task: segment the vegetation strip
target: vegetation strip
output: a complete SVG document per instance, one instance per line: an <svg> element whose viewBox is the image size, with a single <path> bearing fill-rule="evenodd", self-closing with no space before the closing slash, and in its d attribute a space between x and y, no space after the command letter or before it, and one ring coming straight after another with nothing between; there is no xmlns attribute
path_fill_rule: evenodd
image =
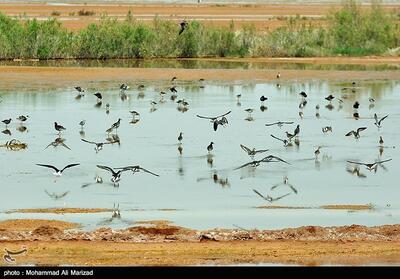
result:
<svg viewBox="0 0 400 279"><path fill-rule="evenodd" d="M285 26L266 32L257 31L253 25L244 25L236 32L233 21L229 27L208 26L192 19L183 33L179 35L179 27L175 21L155 18L152 25L137 21L130 12L124 21L119 21L114 17L103 16L99 23L93 23L79 31L69 31L56 19L41 21L35 19L22 22L0 13L0 59L53 59L70 58L93 59L134 58L167 57L173 58L187 57L301 57L347 55L357 56L390 54L391 55L400 55L400 19L398 14L384 11L380 4L374 4L370 10L363 10L353 0L348 0L339 11L332 11L327 18L327 27L316 27L302 23L300 16L289 18Z"/></svg>

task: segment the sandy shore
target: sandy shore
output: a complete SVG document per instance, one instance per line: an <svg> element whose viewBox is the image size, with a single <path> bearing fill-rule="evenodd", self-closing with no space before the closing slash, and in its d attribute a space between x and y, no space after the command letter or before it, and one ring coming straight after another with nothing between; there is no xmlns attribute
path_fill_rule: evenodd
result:
<svg viewBox="0 0 400 279"><path fill-rule="evenodd" d="M0 248L16 251L27 248L28 252L22 255L14 256L18 264L55 265L65 264L74 265L178 265L251 264L266 264L270 263L283 264L310 265L336 264L345 265L364 265L373 264L394 265L400 263L400 225L389 225L373 227L358 226L324 227L309 226L279 230L267 230L217 229L201 231L174 226L165 221L147 221L126 229L114 230L103 228L90 232L84 232L80 230L67 230L76 224L66 226L65 222L40 220L36 222L36 229L32 220L11 220L13 226L4 227L4 222L0 222ZM4 261L0 265L7 265Z"/></svg>
<svg viewBox="0 0 400 279"><path fill-rule="evenodd" d="M339 8L339 5L315 4L292 4L288 5L270 4L210 4L192 5L188 4L182 5L171 4L167 5L153 4L140 5L136 4L116 4L86 5L82 4L60 5L32 4L2 3L0 6L0 11L11 16L15 16L24 15L25 19L36 18L43 20L53 16L62 22L65 27L72 30L80 29L94 22L98 22L103 13L121 20L125 19L126 15L130 10L135 19L150 23L156 15L161 18L173 20L192 19L202 21L206 24L221 26L227 26L232 19L235 23L236 27L249 23L254 24L258 30L270 30L278 27L284 25L287 17L292 16L300 15L304 23L315 25L324 25L326 15L333 9ZM390 11L399 9L400 5L384 5L384 9ZM79 16L78 13L81 9L95 13L89 16ZM370 9L369 5L364 5L362 9ZM57 16L53 15L57 12Z"/></svg>

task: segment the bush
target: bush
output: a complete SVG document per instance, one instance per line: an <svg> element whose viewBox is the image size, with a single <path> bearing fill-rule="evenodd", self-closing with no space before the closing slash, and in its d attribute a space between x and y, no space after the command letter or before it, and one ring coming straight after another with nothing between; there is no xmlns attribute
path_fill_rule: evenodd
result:
<svg viewBox="0 0 400 279"><path fill-rule="evenodd" d="M296 57L338 55L377 55L386 54L397 55L400 44L400 27L398 14L385 12L376 2L370 10L363 10L352 0L348 0L342 9L331 12L327 19L328 27L315 27L305 21L299 16L287 18L285 25L269 32L256 31L254 25L244 25L236 32L233 22L227 27L205 26L196 20L190 21L185 31L179 36L180 26L176 22L155 18L152 24L146 24L135 20L130 11L123 22L103 14L99 23L89 25L82 30L71 32L67 30L54 18L43 22L35 20L19 21L6 16L0 13L0 59L29 58L49 59L58 58L75 58L98 59L124 58L179 57L228 57L267 56L274 57L281 56ZM78 15L91 15L95 12L81 10Z"/></svg>

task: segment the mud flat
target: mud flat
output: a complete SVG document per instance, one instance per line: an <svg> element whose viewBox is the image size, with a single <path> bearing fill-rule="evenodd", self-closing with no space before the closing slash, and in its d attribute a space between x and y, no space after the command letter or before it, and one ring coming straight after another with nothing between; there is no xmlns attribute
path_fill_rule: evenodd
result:
<svg viewBox="0 0 400 279"><path fill-rule="evenodd" d="M206 80L219 81L276 81L277 70L256 70L234 69L184 69L162 68L90 68L68 67L41 67L19 66L2 66L0 69L0 79L4 81L2 85L3 88L20 89L15 87L21 84L21 88L26 89L25 84L29 84L31 90L54 88L54 83L59 87L69 87L73 84L79 83L80 85L85 87L88 83L109 81L118 82L134 82L140 80L144 81L161 80L169 81L172 76L177 76L179 80L196 81L202 78ZM399 80L399 72L395 70L381 71L358 71L322 70L280 70L281 76L280 81L291 80L314 80L312 79L349 81L354 80Z"/></svg>
<svg viewBox="0 0 400 279"><path fill-rule="evenodd" d="M176 226L164 220L142 221L135 226L120 230L113 230L109 228L102 228L89 232L72 229L76 224L67 224L58 221L30 220L6 221L0 223L0 249L18 250L25 246L28 250L26 254L16 257L18 264L54 265L66 264L73 265L184 265L273 264L318 265L334 264L345 265L394 265L400 263L400 224L371 227L357 225L333 227L308 226L276 230L216 229L201 231Z"/></svg>

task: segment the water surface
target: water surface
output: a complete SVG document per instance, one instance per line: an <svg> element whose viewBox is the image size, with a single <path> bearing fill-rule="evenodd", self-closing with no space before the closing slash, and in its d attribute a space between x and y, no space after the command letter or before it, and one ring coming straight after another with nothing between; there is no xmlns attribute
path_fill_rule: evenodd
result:
<svg viewBox="0 0 400 279"><path fill-rule="evenodd" d="M168 219L179 225L199 229L218 227L231 228L235 227L267 229L315 225L339 225L354 224L374 225L398 223L400 219L400 208L397 166L400 159L397 144L400 138L399 125L400 81L364 81L356 85L355 92L341 89L352 85L347 83L312 80L299 83L286 81L277 86L275 82L176 82L179 99L184 98L190 105L186 112L178 111L176 102L170 101L169 82L155 81L137 81L127 93L129 99L122 101L118 84L112 81L92 82L83 98L77 101L75 89L57 87L49 91L31 91L28 85L23 93L0 87L0 119L12 117L13 121L8 127L11 135L0 133L0 144L14 138L28 144L28 150L14 151L0 148L0 159L3 163L0 169L1 185L0 220L16 218L48 218L83 223L87 230L106 225L118 228L125 227L141 220ZM22 208L77 207L88 208L112 208L114 203L120 205L122 218L110 221L111 213L83 214L5 214L7 210ZM271 205L316 207L331 204L373 204L375 209L361 211L310 209L260 209L255 207L271 204L254 194L253 190L276 197L291 193ZM84 139L95 141L106 141L106 131L118 118L122 119L118 134L122 143L105 146L103 150L96 154L93 146L81 141L79 121L86 120ZM240 148L240 144L258 149L270 149L267 153L257 155L256 160L270 154L281 157L291 164L277 163L262 164L256 168L233 169L251 160L249 156ZM117 168L129 165L139 165L161 176L157 177L144 173L123 173L119 188L109 183L109 173L96 167L97 163ZM361 165L360 170L364 178L351 174L346 170L353 168L346 160L369 162L389 158L393 160L371 172ZM298 123L301 129L298 146L284 147L281 142L273 139L270 133L285 139L285 131L292 133ZM52 125L55 120L68 129L62 134L71 150L61 147L44 148L58 136ZM215 116L231 110L226 127L220 127L215 133L209 120L201 119L195 115ZM78 167L67 169L61 178L52 177L52 170L36 166L35 163L52 164L61 167L70 163L81 163ZM358 140L343 135L361 126L367 127ZM307 104L302 110L304 117L299 117L301 97L297 94L303 90L309 95ZM22 114L30 115L24 133L15 118ZM374 124L373 113L381 117L390 114L379 130ZM265 123L280 121L293 121L294 125L265 127ZM95 107L96 99L92 94L98 91L104 93L102 107ZM295 188L297 194L284 184L271 190L272 186L282 182L285 176ZM352 106L355 100L360 101L359 120L353 117L354 110ZM69 191L64 198L57 200L50 198L45 191L58 194ZM132 125L131 109L140 112L140 121ZM81 188L84 184L93 183L96 175L101 176L105 182ZM183 131L182 156L178 151L178 133ZM330 103L323 98L330 94L335 94L331 110L325 107ZM212 140L215 144L212 155L208 155L206 147ZM381 155L379 149L379 135L386 141ZM262 94L268 97L263 111L259 99ZM332 126L333 132L324 134L321 129L326 126ZM251 122L248 118L247 108L254 108ZM322 146L320 154L316 160L314 152L318 146ZM162 89L168 93L161 102L159 93ZM154 99L158 104L152 112L150 103ZM317 104L320 105L320 118L315 117ZM137 90L137 84L145 84L145 90ZM110 103L110 113L106 114L105 103ZM375 106L370 106L369 98L375 98ZM343 104L338 103L337 98L342 98ZM241 93L240 103L236 98ZM6 126L1 122L2 131Z"/></svg>

